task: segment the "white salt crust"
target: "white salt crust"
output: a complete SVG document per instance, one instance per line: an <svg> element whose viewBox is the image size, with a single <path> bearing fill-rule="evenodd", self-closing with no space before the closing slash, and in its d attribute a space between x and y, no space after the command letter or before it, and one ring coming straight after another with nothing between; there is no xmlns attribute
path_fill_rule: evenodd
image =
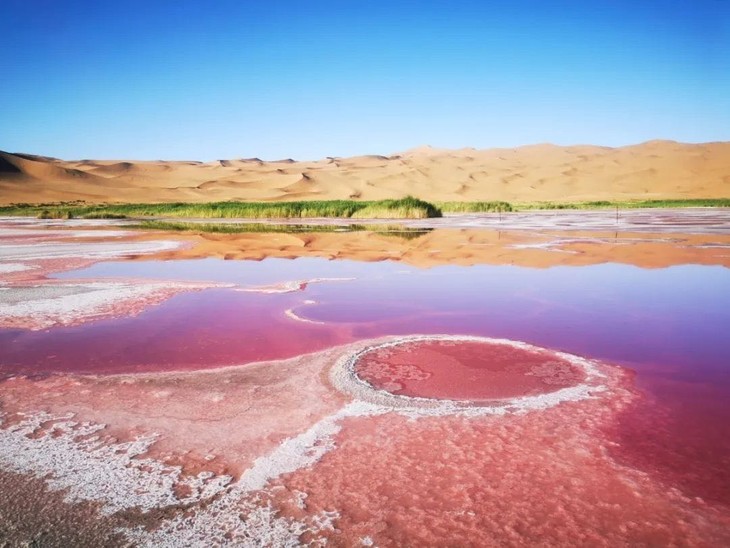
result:
<svg viewBox="0 0 730 548"><path fill-rule="evenodd" d="M10 244L0 243L0 260L22 262L28 260L69 258L88 259L108 259L141 254L149 254L178 249L182 244L178 242L166 240L156 240L154 241L124 242L113 242L91 243L87 242L27 243L14 243Z"/></svg>
<svg viewBox="0 0 730 548"><path fill-rule="evenodd" d="M314 283L345 281L352 281L356 278L324 278L315 278L303 280L293 280L271 285L241 288L236 289L236 291L247 292L253 292L269 294L289 293L303 290L308 285Z"/></svg>
<svg viewBox="0 0 730 548"><path fill-rule="evenodd" d="M7 288L3 298L0 302L0 325L17 324L36 330L65 325L73 325L113 314L116 309L122 308L129 303L137 304L141 302L160 301L177 292L198 290L214 287L230 287L230 284L206 284L200 283L127 281L129 282L103 282L61 283L26 286L11 286Z"/></svg>
<svg viewBox="0 0 730 548"><path fill-rule="evenodd" d="M289 318L295 321L312 324L319 325L324 325L325 322L320 321L316 320L313 320L299 316L293 308L291 308L284 311L284 314ZM307 304L309 303L304 303Z"/></svg>
<svg viewBox="0 0 730 548"><path fill-rule="evenodd" d="M158 547L235 545L246 546L298 546L300 536L306 532L315 538L324 531L333 530L337 512L327 511L308 516L299 521L278 516L276 510L264 500L269 480L314 464L327 452L334 448L333 436L339 432L341 418L379 414L389 411L363 402L354 402L319 421L302 434L285 440L270 454L260 458L233 484L229 476L216 476L207 471L192 477L184 476L179 467L165 465L153 459L141 457L158 438L153 434L125 443L114 442L99 435L105 425L73 422L71 415L55 416L43 412L27 416L19 423L4 428L0 422L0 463L5 469L47 478L50 489L66 490L66 501L88 500L101 503L104 515L135 508L145 511L182 504L192 504L205 500L211 501L205 508L178 514L151 532L141 528L120 530L131 540L142 546ZM300 508L304 503L306 493L296 492L292 502ZM188 487L190 495L180 498L175 493L175 487Z"/></svg>
<svg viewBox="0 0 730 548"><path fill-rule="evenodd" d="M83 219L79 218L73 219L39 219L36 217L24 216L26 217L0 217L0 222L3 227L8 227L13 228L18 227L36 229L41 228L45 229L49 227L54 228L66 228L71 227L80 228L117 226L122 227L130 224L134 224L134 220L124 219Z"/></svg>
<svg viewBox="0 0 730 548"><path fill-rule="evenodd" d="M354 353L340 358L330 371L330 380L337 389L352 396L357 401L368 402L411 417L424 416L439 416L455 414L467 416L490 415L502 415L508 413L522 413L533 410L545 409L566 401L576 401L594 397L594 394L606 390L606 386L601 381L606 377L598 370L596 362L574 355L555 351L549 351L553 356L568 362L584 371L586 378L582 383L545 394L493 400L487 404L464 400L436 399L398 395L376 388L356 374L355 367L359 359L366 354L379 349L393 347L407 343L435 341L472 342L496 345L506 345L523 350L546 352L544 348L538 347L519 341L471 336L445 335L413 335L393 339L386 342L368 346Z"/></svg>
<svg viewBox="0 0 730 548"><path fill-rule="evenodd" d="M19 263L0 263L0 274L5 274L30 270L38 267L35 266Z"/></svg>
<svg viewBox="0 0 730 548"><path fill-rule="evenodd" d="M317 423L303 434L286 440L269 455L256 460L253 466L233 485L230 476L217 476L210 472L202 472L195 476L184 476L179 466L170 466L143 456L156 441L157 435L141 436L130 442L119 443L101 434L106 425L75 422L72 415L26 414L20 422L5 427L0 416L0 464L4 469L45 478L50 489L66 491L65 501L91 501L100 503L102 514L110 515L123 510L138 509L144 512L165 507L210 502L206 507L179 512L174 518L161 522L159 528L149 531L141 527L118 530L130 540L141 546L157 547L200 546L299 546L301 534L310 533L316 546L319 533L333 530L338 513L326 511L307 516L299 521L278 516L267 497L266 486L271 479L314 463L333 446L330 437L340 430L337 421L346 416L354 416L369 411L367 406L351 405ZM304 503L306 493L294 492L292 503L300 508ZM189 495L181 497L175 493L180 488Z"/></svg>
<svg viewBox="0 0 730 548"><path fill-rule="evenodd" d="M142 456L156 440L155 434L138 438L132 442L118 443L98 436L104 426L73 422L71 416L29 415L20 423L0 429L0 465L13 471L47 477L51 489L66 489L67 500L89 500L99 502L105 515L124 509L138 508L144 511L180 504L193 504L188 510L178 512L151 531L141 527L119 530L133 543L146 547L273 546L292 547L301 545L301 536L306 533L313 547L327 543L322 534L333 530L339 515L335 510L306 515L298 520L280 516L271 503L270 481L279 477L313 465L335 447L334 438L341 429L342 420L350 417L373 416L394 412L414 418L452 414L471 416L520 413L547 408L561 402L585 399L606 389L595 362L556 351L553 355L570 362L585 372L586 380L579 385L539 396L515 398L477 407L471 402L397 396L374 388L354 374L354 366L360 357L370 351L416 341L446 340L505 344L521 349L547 351L522 342L476 337L444 335L419 335L397 338L367 346L338 360L331 370L330 377L335 387L356 398L336 412L318 421L303 433L285 440L269 454L258 458L238 481L204 472L194 477L184 477L179 469ZM305 510L307 494L294 490L291 502L294 507ZM181 499L175 495L175 486L188 486L190 494ZM371 537L363 537L360 545L372 545Z"/></svg>
<svg viewBox="0 0 730 548"><path fill-rule="evenodd" d="M205 508L190 515L179 515L163 524L153 532L136 531L133 538L143 546L162 547L195 546L200 547L232 544L243 546L301 546L299 537L306 532L315 537L312 545L325 544L323 539L317 541L316 536L323 531L334 530L334 522L339 516L338 512L328 511L308 516L300 521L278 517L271 507L254 506L256 495L266 492L266 487L271 480L303 468L312 466L326 453L335 448L333 437L341 430L340 421L348 417L382 414L389 410L363 402L352 402L335 413L322 419L303 433L285 440L269 455L258 458L250 469L237 481ZM293 494L293 505L300 506L307 495L298 491ZM246 515L246 519L241 519L241 514Z"/></svg>
<svg viewBox="0 0 730 548"><path fill-rule="evenodd" d="M22 228L10 228L0 227L0 238L4 238L36 236L40 238L67 238L71 239L80 238L97 238L101 239L122 237L135 234L133 232L121 230L57 230Z"/></svg>
<svg viewBox="0 0 730 548"><path fill-rule="evenodd" d="M7 470L46 478L51 489L66 490L66 501L99 501L103 503L101 511L108 515L124 509L138 508L143 511L199 501L222 491L231 481L230 476L216 476L209 472L202 472L196 476L184 476L180 467L166 465L154 459L141 457L157 439L156 435L139 437L129 442L116 442L101 434L106 425L75 422L72 415L56 415L41 412L26 416L21 422L5 427L0 421L0 464ZM184 487L191 493L182 499L175 495L174 487Z"/></svg>

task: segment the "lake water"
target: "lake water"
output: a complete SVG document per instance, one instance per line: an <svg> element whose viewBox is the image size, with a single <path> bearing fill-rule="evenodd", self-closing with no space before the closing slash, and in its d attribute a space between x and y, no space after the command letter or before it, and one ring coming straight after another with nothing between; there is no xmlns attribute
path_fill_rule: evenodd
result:
<svg viewBox="0 0 730 548"><path fill-rule="evenodd" d="M42 330L0 329L0 371L6 376L21 374L39 378L64 373L98 374L196 370L293 357L349 343L391 335L452 334L509 339L597 360L629 370L634 388L641 394L604 432L614 441L610 451L617 463L642 471L689 497L730 508L730 269L721 265L680 264L655 269L610 262L588 265L538 268L506 264L442 265L419 267L396 261L372 262L301 257L296 259L228 260L209 258L190 260L112 260L52 275L53 280L170 280L225 283L231 286L180 293L131 317L108 317L74 326L61 326ZM490 393L468 383L481 381L469 373L468 364L449 388L455 395ZM438 387L424 385L427 394L438 393ZM434 365L429 374L448 375Z"/></svg>

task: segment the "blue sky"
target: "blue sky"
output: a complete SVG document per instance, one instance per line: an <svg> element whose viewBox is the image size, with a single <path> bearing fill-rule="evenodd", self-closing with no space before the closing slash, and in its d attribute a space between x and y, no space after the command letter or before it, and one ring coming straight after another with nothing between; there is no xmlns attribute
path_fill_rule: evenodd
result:
<svg viewBox="0 0 730 548"><path fill-rule="evenodd" d="M651 1L474 1L410 2L174 0L116 1L0 0L0 149L50 155L64 158L211 159L248 157L309 159L370 153L387 154L427 143L439 147L508 147L534 143L625 145L656 138L695 142L730 139L730 2L725 0Z"/></svg>

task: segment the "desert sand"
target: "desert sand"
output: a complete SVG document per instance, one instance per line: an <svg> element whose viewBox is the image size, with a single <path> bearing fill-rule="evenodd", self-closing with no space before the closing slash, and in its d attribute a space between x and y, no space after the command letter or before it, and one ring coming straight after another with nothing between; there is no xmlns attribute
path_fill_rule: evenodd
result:
<svg viewBox="0 0 730 548"><path fill-rule="evenodd" d="M513 202L685 198L725 198L730 196L730 142L687 144L670 141L651 141L624 147L533 145L514 148L477 150L472 148L451 150L422 147L389 156L330 157L315 161L240 159L211 161L143 161L89 160L67 161L47 157L0 152L0 204L67 201L148 203L177 201L200 202L234 200L265 201L349 199L376 200L414 195L432 201L460 201L501 200Z"/></svg>

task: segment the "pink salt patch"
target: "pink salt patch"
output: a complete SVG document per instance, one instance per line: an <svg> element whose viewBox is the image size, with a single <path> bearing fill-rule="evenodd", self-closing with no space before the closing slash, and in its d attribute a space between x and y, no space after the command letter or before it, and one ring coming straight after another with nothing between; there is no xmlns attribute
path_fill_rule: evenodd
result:
<svg viewBox="0 0 730 548"><path fill-rule="evenodd" d="M574 401L532 413L466 417L455 415L414 419L393 413L367 417L354 417L344 420L333 449L312 467L300 469L273 482L291 492L305 492L308 512L334 509L340 514L330 540L337 546L358 546L365 537L378 546L533 546L727 546L730 541L730 523L726 508L689 498L673 485L614 461L610 454L617 440L605 432L638 395L630 389L630 378L619 368L601 367L607 389L595 398Z"/></svg>
<svg viewBox="0 0 730 548"><path fill-rule="evenodd" d="M11 285L17 283L33 281L42 281L54 274L61 272L86 268L91 265L96 261L90 259L76 258L61 258L59 259L52 259L12 260L13 264L21 265L25 267L23 270L17 270L0 272L2 282Z"/></svg>
<svg viewBox="0 0 730 548"><path fill-rule="evenodd" d="M584 373L572 363L552 353L495 342L433 340L408 342L393 346L377 348L363 355L355 365L355 373L374 387L397 395L454 400L491 400L543 394L579 384L585 379Z"/></svg>

